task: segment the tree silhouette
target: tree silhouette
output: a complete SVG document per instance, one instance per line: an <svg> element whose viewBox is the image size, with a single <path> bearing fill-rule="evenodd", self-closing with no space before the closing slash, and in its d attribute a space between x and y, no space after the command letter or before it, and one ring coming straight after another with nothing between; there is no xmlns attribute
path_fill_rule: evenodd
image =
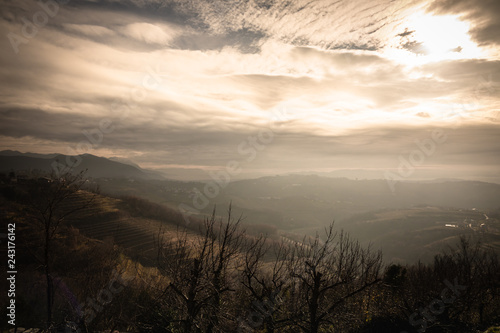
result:
<svg viewBox="0 0 500 333"><path fill-rule="evenodd" d="M92 193L82 190L86 184L85 170L76 174L66 173L57 177L53 174L50 178L42 181L33 181L29 187L29 194L31 217L38 222L42 232L42 244L43 249L41 259L37 254L36 258L42 264L46 282L47 329L52 329L52 310L55 292L51 266L53 251L52 244L54 239L57 235L61 224L76 213L85 209L92 205L96 197L96 192Z"/></svg>
<svg viewBox="0 0 500 333"><path fill-rule="evenodd" d="M295 299L291 302L293 309L295 325L304 332L311 333L318 333L323 326L335 326L334 315L340 305L379 282L382 258L380 253L371 253L370 249L363 249L358 242L352 240L343 232L338 233L334 231L333 223L325 230L326 234L325 240L321 240L318 235L312 240L296 244L288 260L290 276L292 280L292 289L295 293Z"/></svg>
<svg viewBox="0 0 500 333"><path fill-rule="evenodd" d="M203 327L205 332L219 331L221 313L222 299L225 294L235 290L231 286L232 282L230 266L235 256L239 253L243 235L239 230L240 218L235 221L232 216L230 205L227 220L217 219L214 210L212 216L206 219L203 226L202 235L197 244L189 243L186 230L176 241L163 245L159 258L159 265L166 276L172 279L167 288L173 291L175 299L179 305L179 317L176 321L180 323L183 332L187 333L199 330ZM205 319L202 323L200 318L203 313Z"/></svg>

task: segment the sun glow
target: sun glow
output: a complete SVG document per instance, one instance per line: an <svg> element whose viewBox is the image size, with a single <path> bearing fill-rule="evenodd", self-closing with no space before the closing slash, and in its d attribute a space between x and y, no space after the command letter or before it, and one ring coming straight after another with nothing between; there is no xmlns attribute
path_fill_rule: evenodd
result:
<svg viewBox="0 0 500 333"><path fill-rule="evenodd" d="M470 26L468 22L462 21L455 15L444 15L436 16L422 12L417 12L409 17L403 26L405 30L397 35L396 43L396 47L390 51L392 57L406 64L416 66L430 62L449 60L479 58L483 56L483 51L470 39L469 32Z"/></svg>

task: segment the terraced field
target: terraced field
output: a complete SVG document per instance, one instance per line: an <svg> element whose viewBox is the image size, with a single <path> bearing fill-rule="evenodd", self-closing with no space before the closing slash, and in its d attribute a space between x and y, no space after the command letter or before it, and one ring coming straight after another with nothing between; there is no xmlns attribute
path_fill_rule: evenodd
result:
<svg viewBox="0 0 500 333"><path fill-rule="evenodd" d="M167 221L160 221L151 219L136 217L132 217L124 210L119 207L124 205L121 200L98 195L90 206L76 213L68 222L68 224L80 230L83 235L106 242L110 242L122 248L127 255L143 264L152 265L156 257L159 238L167 241L177 236L177 227ZM65 203L63 209L66 211L74 209L83 205L90 199L91 194L86 192L80 192L78 195L72 198Z"/></svg>

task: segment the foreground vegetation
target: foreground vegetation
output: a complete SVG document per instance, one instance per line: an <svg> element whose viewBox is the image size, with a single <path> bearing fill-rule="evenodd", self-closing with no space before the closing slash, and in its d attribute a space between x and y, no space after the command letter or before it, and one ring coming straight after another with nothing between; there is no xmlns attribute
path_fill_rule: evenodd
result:
<svg viewBox="0 0 500 333"><path fill-rule="evenodd" d="M21 327L42 327L48 330L91 332L109 330L144 332L469 332L484 331L500 323L500 265L497 254L471 239L463 238L456 246L436 256L431 264L383 265L381 254L364 247L332 224L316 237L308 237L299 242L281 242L279 237L268 237L250 230L246 232L240 218L234 217L230 207L223 219L214 214L202 221L194 221L187 229L178 213L136 198L111 199L100 195L86 187L84 178L75 177L63 180L32 180L24 184L2 185L2 224L16 223L18 239L17 257L19 269L17 284L17 325ZM126 249L111 238L95 239L80 231L79 225L105 225L108 220L124 221L141 216L158 222L157 229L149 227L154 251L148 250L146 258ZM130 230L139 237L139 230Z"/></svg>

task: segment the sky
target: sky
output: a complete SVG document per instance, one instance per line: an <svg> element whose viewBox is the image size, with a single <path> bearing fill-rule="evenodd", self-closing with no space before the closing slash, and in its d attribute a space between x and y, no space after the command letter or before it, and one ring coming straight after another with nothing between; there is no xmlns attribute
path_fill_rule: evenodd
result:
<svg viewBox="0 0 500 333"><path fill-rule="evenodd" d="M318 172L333 175L402 180L445 178L475 179L500 183L500 2L496 0L438 0L434 1L376 0L213 0L170 0L84 1L74 0L10 1L0 0L0 150L43 153L90 154L127 160L177 179L204 179L210 174L234 169L232 177L239 178L299 172Z"/></svg>

